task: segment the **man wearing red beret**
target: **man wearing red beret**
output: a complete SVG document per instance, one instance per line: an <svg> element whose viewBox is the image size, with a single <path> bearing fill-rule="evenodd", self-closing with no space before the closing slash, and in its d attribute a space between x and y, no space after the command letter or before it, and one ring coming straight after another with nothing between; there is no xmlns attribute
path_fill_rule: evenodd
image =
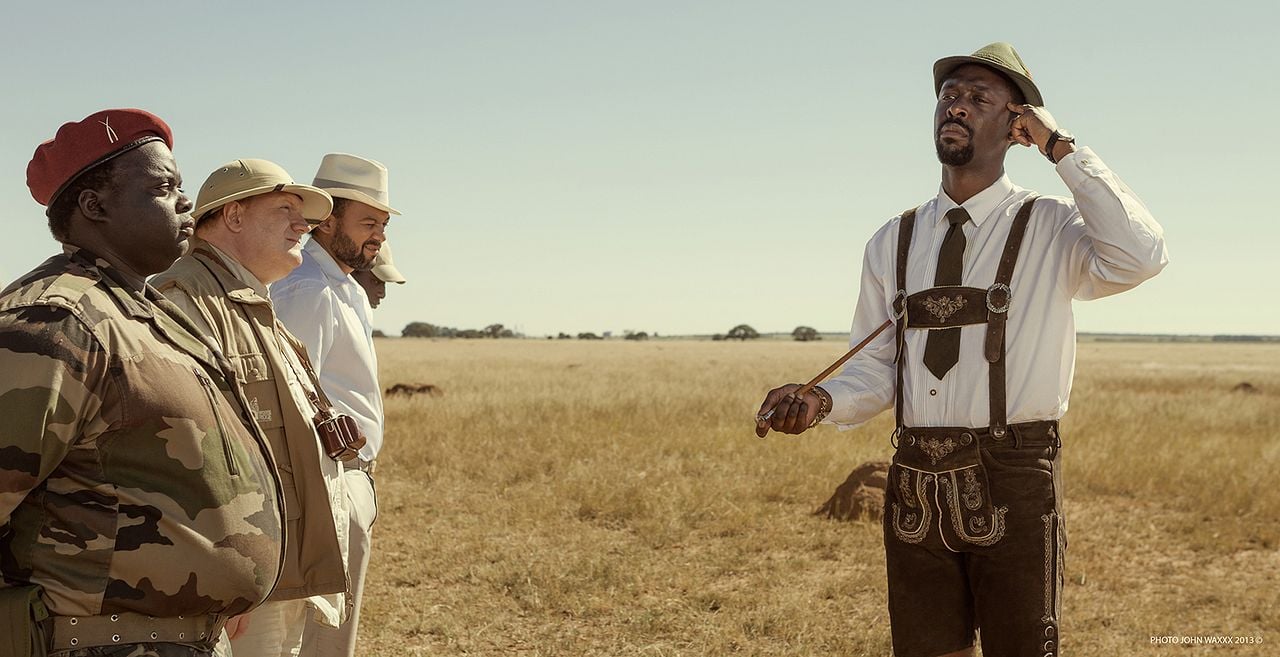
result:
<svg viewBox="0 0 1280 657"><path fill-rule="evenodd" d="M0 413L6 418L0 438L0 627L23 626L0 634L0 655L19 655L169 657L209 654L227 618L253 609L265 599L279 577L283 555L281 486L267 446L225 356L175 307L145 282L146 277L169 268L192 236L191 202L183 192L169 127L152 113L114 108L62 126L54 139L39 145L28 167L28 185L35 200L46 208L50 229L65 249L0 292Z"/></svg>

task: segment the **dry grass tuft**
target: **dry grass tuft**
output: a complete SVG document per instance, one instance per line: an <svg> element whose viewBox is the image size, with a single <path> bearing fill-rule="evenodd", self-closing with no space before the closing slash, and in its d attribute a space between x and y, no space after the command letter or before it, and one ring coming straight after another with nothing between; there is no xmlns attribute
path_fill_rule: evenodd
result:
<svg viewBox="0 0 1280 657"><path fill-rule="evenodd" d="M360 654L587 655L889 655L881 532L878 523L831 521L809 515L857 463L889 459L890 416L847 434L823 428L800 437L754 438L751 418L764 391L778 382L806 379L844 349L838 343L584 342L384 340L378 343L384 381L432 381L449 395L388 398L388 444L379 465L380 512ZM1070 540L1064 633L1070 654L1193 654L1211 649L1149 645L1151 635L1243 634L1263 636L1265 644L1217 649L1232 656L1280 652L1280 490L1266 485L1280 460L1280 346L1083 344L1065 436L1064 459ZM1258 388L1254 395L1231 391L1243 380Z"/></svg>

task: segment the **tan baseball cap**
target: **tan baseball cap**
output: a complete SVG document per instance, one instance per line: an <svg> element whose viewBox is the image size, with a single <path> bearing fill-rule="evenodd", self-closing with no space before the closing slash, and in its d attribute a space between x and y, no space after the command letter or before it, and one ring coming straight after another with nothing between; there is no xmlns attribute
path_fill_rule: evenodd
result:
<svg viewBox="0 0 1280 657"><path fill-rule="evenodd" d="M406 280L399 270L395 266L392 258L392 254L388 243L384 241L381 246L378 254L373 261L371 271L375 277L384 282L389 283L405 284Z"/></svg>
<svg viewBox="0 0 1280 657"><path fill-rule="evenodd" d="M200 188L192 215L196 220L228 203L275 191L281 191L298 195L303 201L302 215L311 223L319 223L328 217L332 210L333 203L330 194L313 186L298 183L279 165L263 159L239 159L223 165L211 174Z"/></svg>

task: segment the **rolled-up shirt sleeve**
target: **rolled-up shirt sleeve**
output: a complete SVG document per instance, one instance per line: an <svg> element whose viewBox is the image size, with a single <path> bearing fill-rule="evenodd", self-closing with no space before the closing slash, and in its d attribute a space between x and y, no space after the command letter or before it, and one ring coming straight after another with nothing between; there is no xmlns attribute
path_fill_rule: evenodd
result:
<svg viewBox="0 0 1280 657"><path fill-rule="evenodd" d="M1098 299L1131 289L1160 272L1169 263L1163 230L1137 195L1090 149L1084 147L1063 158L1057 165L1057 171L1071 192L1076 205L1073 215L1068 218L1059 237L1067 255L1063 262L1066 268L1059 280L1066 286L1065 291L1078 300Z"/></svg>
<svg viewBox="0 0 1280 657"><path fill-rule="evenodd" d="M866 422L881 412L892 407L894 399L895 373L894 367L895 333L891 326L850 360L839 374L821 385L832 397L832 409L823 423L835 424L842 429L850 429ZM850 348L860 342L890 318L893 293L886 289L893 287L893 260L899 219L889 223L869 241L864 252L859 296L851 327Z"/></svg>

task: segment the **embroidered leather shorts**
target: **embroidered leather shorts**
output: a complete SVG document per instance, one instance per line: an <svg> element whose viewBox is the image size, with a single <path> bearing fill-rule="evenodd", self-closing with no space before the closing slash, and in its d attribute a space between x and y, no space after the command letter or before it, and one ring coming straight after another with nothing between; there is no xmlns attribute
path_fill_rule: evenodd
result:
<svg viewBox="0 0 1280 657"><path fill-rule="evenodd" d="M902 431L890 470L885 499L885 546L894 653L898 657L931 657L972 646L979 631L985 657L1057 656L1065 536L1061 520L1059 454L1060 444L1056 421L1014 424L1002 439L995 439L987 428L909 428Z"/></svg>

